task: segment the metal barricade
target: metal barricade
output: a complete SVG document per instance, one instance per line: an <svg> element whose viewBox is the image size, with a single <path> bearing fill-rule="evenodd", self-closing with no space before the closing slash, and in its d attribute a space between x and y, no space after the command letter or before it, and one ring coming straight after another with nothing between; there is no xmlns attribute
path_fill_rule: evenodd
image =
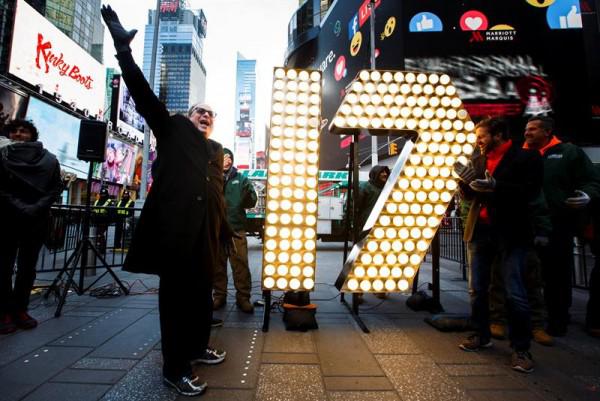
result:
<svg viewBox="0 0 600 401"><path fill-rule="evenodd" d="M52 207L46 236L35 271L42 272L58 271L64 267L70 255L74 252L78 242L83 238L83 222L85 211L85 206L73 205L57 205ZM141 209L108 207L91 207L90 224L90 237L98 250L104 257L110 268L119 267L123 264L136 224L135 212ZM88 265L91 270L100 264L92 256L88 254ZM95 213L99 211L103 213Z"/></svg>
<svg viewBox="0 0 600 401"><path fill-rule="evenodd" d="M459 263L463 279L466 280L466 271L467 267L466 258L466 246L463 240L463 230L461 217L444 217L440 225L438 234L440 239L440 254L441 258Z"/></svg>

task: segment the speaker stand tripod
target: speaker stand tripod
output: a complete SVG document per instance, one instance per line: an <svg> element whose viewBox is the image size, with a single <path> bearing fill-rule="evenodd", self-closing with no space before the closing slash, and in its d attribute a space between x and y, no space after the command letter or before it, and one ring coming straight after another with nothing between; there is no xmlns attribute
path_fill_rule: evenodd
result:
<svg viewBox="0 0 600 401"><path fill-rule="evenodd" d="M59 317L66 300L69 291L72 286L77 295L82 295L89 290L108 273L112 276L114 280L119 286L125 295L129 295L129 291L113 271L91 240L89 235L91 207L91 184L93 169L93 162L89 161L90 166L88 171L87 192L87 199L83 219L83 236L78 242L73 253L70 255L65 264L44 294L46 300L52 292L57 293L59 297L59 302L55 313L55 317ZM88 250L91 250L95 258L99 259L101 263L100 267L104 267L107 270L102 274L87 287L84 287L84 274L87 267L87 260ZM66 278L63 291L61 293L59 284L62 278L66 273ZM75 282L74 277L80 261L79 283Z"/></svg>

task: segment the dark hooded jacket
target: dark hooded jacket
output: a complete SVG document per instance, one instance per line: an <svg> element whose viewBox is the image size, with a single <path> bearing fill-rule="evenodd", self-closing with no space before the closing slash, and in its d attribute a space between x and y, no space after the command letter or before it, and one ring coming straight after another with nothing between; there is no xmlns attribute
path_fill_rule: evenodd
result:
<svg viewBox="0 0 600 401"><path fill-rule="evenodd" d="M195 265L211 273L217 259L222 241L231 238L231 232L226 223L223 195L223 149L220 144L205 137L186 116L178 114L170 115L164 104L155 96L129 52L121 52L117 55L124 79L136 104L136 109L146 120L157 140L157 156L152 189L145 202L124 266L126 271L154 274L176 274Z"/></svg>
<svg viewBox="0 0 600 401"><path fill-rule="evenodd" d="M63 189L60 173L60 166L55 156L43 148L42 142L16 142L0 149L0 199L1 221L18 220L24 218L46 220L50 207L57 199Z"/></svg>
<svg viewBox="0 0 600 401"><path fill-rule="evenodd" d="M241 231L246 229L246 214L245 209L255 207L257 200L257 195L253 185L248 178L240 174L237 169L233 167L234 157L232 152L225 148L225 153L231 155L232 164L231 168L224 173L224 192L226 207L227 220L229 224L234 231Z"/></svg>
<svg viewBox="0 0 600 401"><path fill-rule="evenodd" d="M379 175L382 171L386 171L389 177L390 172L389 167L377 165L372 168L369 173L369 180L367 183L361 184L360 191L360 195L358 204L359 218L359 227L362 229L382 190L385 184L385 182L378 180Z"/></svg>

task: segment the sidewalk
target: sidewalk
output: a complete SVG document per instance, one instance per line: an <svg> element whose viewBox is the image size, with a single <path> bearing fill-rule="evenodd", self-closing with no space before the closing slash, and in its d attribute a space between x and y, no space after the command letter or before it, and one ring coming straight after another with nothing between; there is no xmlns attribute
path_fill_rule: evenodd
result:
<svg viewBox="0 0 600 401"><path fill-rule="evenodd" d="M587 292L574 290L573 322L566 337L558 340L554 347L532 346L532 352L537 365L534 374L526 375L512 371L508 363L510 354L507 341L496 341L493 349L478 353L465 353L456 346L466 333L441 333L423 322L428 313L411 311L405 305L406 296L394 294L384 302L368 294L360 312L371 333L363 334L339 300L338 292L332 285L342 266L342 249L339 243L319 244L316 291L311 294L312 301L318 304L318 330L305 333L285 331L279 312L272 312L269 333L262 333L262 309L258 308L253 316L238 312L232 291L227 308L215 315L225 320L224 327L213 330L211 345L228 350L228 357L222 365L200 368L197 373L209 383L209 391L198 399L210 401L289 400L307 401L518 400L600 400L600 340L587 336L582 329ZM61 318L54 318L55 303L43 305L41 297L33 297L31 314L40 320L40 326L34 330L0 337L0 400L89 401L149 401L186 400L163 386L161 375L160 337L156 293L104 299L73 295L68 298ZM457 264L442 261L442 303L447 312L468 313L468 295ZM259 298L261 247L257 240L250 239L250 253L255 299ZM137 280L132 290L142 292L158 287L155 276L133 275L117 271L119 277L131 284ZM430 265L424 264L420 278L424 283L430 279ZM274 293L274 301L282 294Z"/></svg>

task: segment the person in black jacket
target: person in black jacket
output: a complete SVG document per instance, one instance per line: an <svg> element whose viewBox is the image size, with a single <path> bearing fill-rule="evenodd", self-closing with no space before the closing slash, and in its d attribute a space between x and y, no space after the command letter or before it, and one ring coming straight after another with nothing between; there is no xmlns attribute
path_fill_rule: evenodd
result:
<svg viewBox="0 0 600 401"><path fill-rule="evenodd" d="M113 38L122 75L136 104L136 109L145 119L157 139L157 156L152 189L145 202L124 266L125 271L160 275L159 302L164 383L183 395L194 396L205 392L207 384L193 374L192 365L199 363L216 364L224 360L225 352L208 347L212 317L212 277L221 246L231 240L232 233L226 221L223 194L223 150L221 145L209 139L213 126L215 114L207 104L192 105L187 116L178 114L172 115L154 94L132 57L129 45L137 30L126 31L110 6L102 6L102 16Z"/></svg>
<svg viewBox="0 0 600 401"><path fill-rule="evenodd" d="M35 280L37 259L47 230L50 207L62 192L63 186L60 173L60 166L55 156L46 150L38 139L38 131L31 122L23 120L13 120L4 127L9 139L0 136L0 219L2 226L0 233L0 335L14 332L17 328L30 329L37 327L37 321L27 313L30 294ZM16 258L17 264L16 278L13 288L12 277Z"/></svg>
<svg viewBox="0 0 600 401"><path fill-rule="evenodd" d="M477 142L481 153L471 159L471 165L467 167L459 163L454 166L460 180L459 185L464 196L471 204L465 227L464 239L467 244L469 267L469 291L471 299L472 319L478 330L459 345L464 351L477 351L492 346L489 317L489 289L492 264L498 263L506 302L510 342L513 349L512 368L518 371L528 373L533 371L534 364L530 353L531 327L530 311L527 293L524 283L524 275L526 271L526 256L529 248L533 245L534 233L529 204L541 191L543 176L543 161L538 153L522 149L510 140L506 123L500 119L488 119L480 122L476 127Z"/></svg>

